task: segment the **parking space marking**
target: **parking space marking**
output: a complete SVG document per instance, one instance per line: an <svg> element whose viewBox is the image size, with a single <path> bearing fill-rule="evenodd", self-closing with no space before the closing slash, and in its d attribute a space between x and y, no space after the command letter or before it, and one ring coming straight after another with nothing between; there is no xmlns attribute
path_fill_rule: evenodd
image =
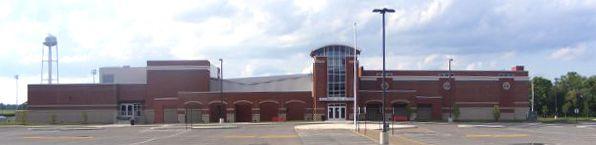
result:
<svg viewBox="0 0 596 145"><path fill-rule="evenodd" d="M146 140L139 142L129 144L131 145L137 145L144 144L150 142L156 141L157 140L169 138L177 136L190 131L186 130L183 130L185 131L181 131L177 133L171 135L165 136L154 138L150 138Z"/></svg>
<svg viewBox="0 0 596 145"><path fill-rule="evenodd" d="M94 139L94 137L90 136L25 136L24 139L29 139L46 140L79 140L90 139Z"/></svg>
<svg viewBox="0 0 596 145"><path fill-rule="evenodd" d="M258 136L254 135L236 135L224 136L224 138L256 138L271 139L275 139L292 138L297 138L300 136L296 135L291 134L287 135L262 135Z"/></svg>
<svg viewBox="0 0 596 145"><path fill-rule="evenodd" d="M464 136L468 138L516 138L527 137L530 135L526 134L468 134Z"/></svg>
<svg viewBox="0 0 596 145"><path fill-rule="evenodd" d="M232 135L228 136L224 136L224 138L256 138L256 136L252 135Z"/></svg>

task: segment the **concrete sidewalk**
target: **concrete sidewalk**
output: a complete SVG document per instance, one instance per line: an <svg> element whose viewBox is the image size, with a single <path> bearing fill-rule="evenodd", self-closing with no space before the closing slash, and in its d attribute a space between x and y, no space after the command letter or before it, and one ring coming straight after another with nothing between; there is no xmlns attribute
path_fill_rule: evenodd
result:
<svg viewBox="0 0 596 145"><path fill-rule="evenodd" d="M392 145L427 145L426 143L418 141L402 136L395 135L391 135L391 131L388 131L389 135L389 144ZM357 132L353 132L368 138L378 143L379 141L380 131L382 130L370 130L366 129L368 130L361 130Z"/></svg>
<svg viewBox="0 0 596 145"><path fill-rule="evenodd" d="M350 123L331 123L315 124L299 125L295 126L295 129L315 130L339 129L355 130L354 125ZM389 128L402 129L412 128L416 128L417 126L416 125L406 124L394 124L389 126ZM365 125L360 125L359 129L364 129L366 126L366 129L378 130L382 127L380 126L382 125L369 123Z"/></svg>

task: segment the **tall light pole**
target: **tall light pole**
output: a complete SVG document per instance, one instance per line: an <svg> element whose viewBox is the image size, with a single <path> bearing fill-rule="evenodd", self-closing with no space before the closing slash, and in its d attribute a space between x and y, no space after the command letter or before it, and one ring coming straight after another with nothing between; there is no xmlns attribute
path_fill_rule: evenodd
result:
<svg viewBox="0 0 596 145"><path fill-rule="evenodd" d="M17 109L18 111L19 106L18 99L18 83L19 75L16 75L14 76L15 80L15 86L16 90L15 95L15 102L16 104L15 113Z"/></svg>
<svg viewBox="0 0 596 145"><path fill-rule="evenodd" d="M95 80L97 72L97 69L94 69L91 71L93 79L93 83L95 84L97 82Z"/></svg>
<svg viewBox="0 0 596 145"><path fill-rule="evenodd" d="M451 95L451 91L452 87L450 87L449 92L449 96L451 104L450 104L451 106L448 122L452 122L453 120L453 109L455 109L454 106L454 98L452 94ZM450 84L451 85L454 85L452 84L451 83L452 73L451 67L453 60L454 59L450 58L448 64L448 81Z"/></svg>
<svg viewBox="0 0 596 145"><path fill-rule="evenodd" d="M224 102L223 89L223 59L220 58L219 60L220 62L220 71L219 75L220 79L220 92L221 106L219 110L220 110L220 114L219 123L223 123L224 122L225 106Z"/></svg>
<svg viewBox="0 0 596 145"><path fill-rule="evenodd" d="M358 127L358 122L357 118L358 114L357 113L357 106L358 108L357 101L357 60L357 47L358 49L357 40L357 24L355 21L353 25L354 29L354 47L355 47L353 51L353 94L354 98L353 105L353 115L355 131Z"/></svg>
<svg viewBox="0 0 596 145"><path fill-rule="evenodd" d="M558 113L558 99L557 90L556 88L552 89L554 90L554 96L555 108L554 119L557 119Z"/></svg>
<svg viewBox="0 0 596 145"><path fill-rule="evenodd" d="M388 86L388 84L386 84L386 77L385 56L385 14L387 13L391 13L395 12L395 10L386 8L381 8L383 9L375 9L371 12L382 14L382 50L383 60L382 81L382 100L383 98L382 107L382 118L383 120L382 131L380 134L380 144L388 144L388 140L387 127L385 111L386 101L386 90Z"/></svg>
<svg viewBox="0 0 596 145"><path fill-rule="evenodd" d="M533 114L534 110L534 99L535 95L534 88L534 81L531 81L531 90L532 88L531 92L531 96L532 94L531 99L531 111Z"/></svg>

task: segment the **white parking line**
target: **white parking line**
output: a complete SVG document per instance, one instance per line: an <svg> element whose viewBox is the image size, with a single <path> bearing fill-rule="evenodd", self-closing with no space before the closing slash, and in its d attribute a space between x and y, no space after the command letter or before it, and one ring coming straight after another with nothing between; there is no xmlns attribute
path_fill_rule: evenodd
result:
<svg viewBox="0 0 596 145"><path fill-rule="evenodd" d="M150 138L146 140L139 142L128 144L131 145L138 145L154 141L158 140L163 139L174 137L190 131L191 130L185 130L181 131L177 133L171 135L158 137L156 138Z"/></svg>

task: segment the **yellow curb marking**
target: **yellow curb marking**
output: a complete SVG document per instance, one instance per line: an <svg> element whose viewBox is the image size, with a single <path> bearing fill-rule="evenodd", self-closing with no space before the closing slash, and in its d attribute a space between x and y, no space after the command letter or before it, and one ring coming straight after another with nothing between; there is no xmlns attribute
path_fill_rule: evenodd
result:
<svg viewBox="0 0 596 145"><path fill-rule="evenodd" d="M49 140L69 140L86 139L94 139L94 137L88 136L27 136L22 138L27 139L32 139Z"/></svg>
<svg viewBox="0 0 596 145"><path fill-rule="evenodd" d="M234 135L230 136L224 136L224 138L256 138L256 136L246 135Z"/></svg>
<svg viewBox="0 0 596 145"><path fill-rule="evenodd" d="M524 137L528 137L528 134L499 134L501 135L495 134L469 134L464 137L471 138L513 138Z"/></svg>
<svg viewBox="0 0 596 145"><path fill-rule="evenodd" d="M401 136L396 136L399 138L412 142L423 145L424 145L428 144L420 141L419 141L408 138L400 135Z"/></svg>
<svg viewBox="0 0 596 145"><path fill-rule="evenodd" d="M262 138L296 138L299 136L295 135L266 135L264 136L260 137Z"/></svg>

